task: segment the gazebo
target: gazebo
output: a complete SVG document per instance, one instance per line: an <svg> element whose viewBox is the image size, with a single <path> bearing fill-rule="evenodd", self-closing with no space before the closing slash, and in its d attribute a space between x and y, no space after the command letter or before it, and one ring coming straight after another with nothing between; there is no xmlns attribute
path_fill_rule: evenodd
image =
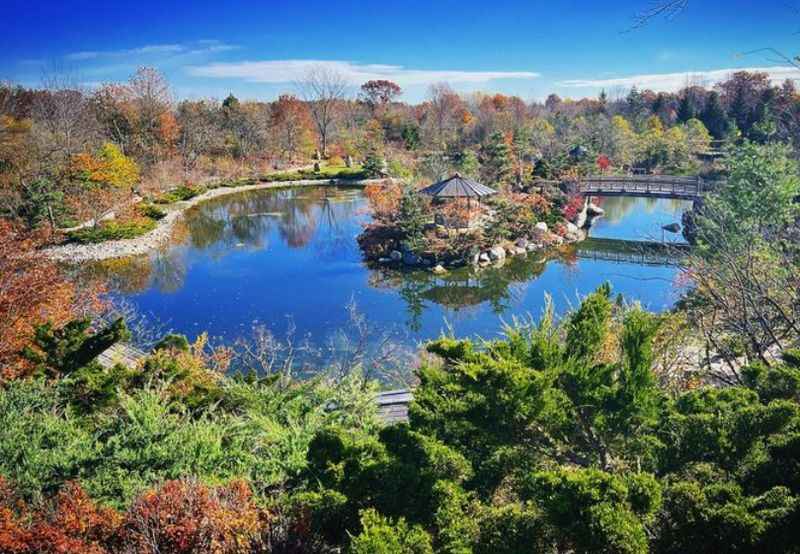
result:
<svg viewBox="0 0 800 554"><path fill-rule="evenodd" d="M430 196L436 200L448 200L466 198L470 207L473 198L477 198L479 203L482 197L494 195L497 191L473 180L468 178L462 177L459 173L455 173L451 177L437 182L420 190L420 193Z"/></svg>
<svg viewBox="0 0 800 554"><path fill-rule="evenodd" d="M458 173L456 173L448 178L435 183L420 190L420 193L428 195L436 199L469 198L480 198L498 193L497 191L482 184L468 178L463 177Z"/></svg>

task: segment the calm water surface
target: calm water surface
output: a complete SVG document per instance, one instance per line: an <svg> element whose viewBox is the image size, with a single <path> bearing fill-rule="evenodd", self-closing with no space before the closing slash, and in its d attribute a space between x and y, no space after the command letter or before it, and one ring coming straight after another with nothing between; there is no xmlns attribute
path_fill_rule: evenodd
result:
<svg viewBox="0 0 800 554"><path fill-rule="evenodd" d="M541 312L547 292L551 295L558 311L562 311L605 281L611 281L614 291L653 310L664 310L675 301L676 268L584 258L580 248L562 259L545 261L538 256L512 260L505 267L476 273L461 269L441 278L426 272L398 272L370 268L363 262L355 238L369 218L361 191L350 189L312 188L248 192L214 199L189 211L180 243L152 256L103 264L115 290L126 297L140 310L178 332L193 336L202 331L229 341L248 335L254 325L265 325L281 335L291 318L299 333L321 343L348 323L346 305L353 300L373 328L397 331L409 345L437 336L448 326L459 336L495 337L506 320ZM591 237L633 240L662 240L661 225L678 221L687 204L679 201L611 198L601 200L607 215L596 222Z"/></svg>

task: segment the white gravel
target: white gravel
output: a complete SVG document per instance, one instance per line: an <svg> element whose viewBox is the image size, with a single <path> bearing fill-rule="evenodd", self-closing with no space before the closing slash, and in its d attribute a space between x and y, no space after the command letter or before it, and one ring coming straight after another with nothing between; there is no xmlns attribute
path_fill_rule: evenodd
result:
<svg viewBox="0 0 800 554"><path fill-rule="evenodd" d="M252 190L293 187L334 185L351 186L362 186L385 181L385 179L373 179L353 181L329 179L331 180L303 180L279 182L267 182L237 187L222 187L213 189L187 201L179 202L166 207L167 215L159 221L155 229L139 237L92 244L67 244L54 246L41 250L43 254L54 260L74 263L126 257L146 254L167 243L171 236L175 224L183 215L187 209L215 197Z"/></svg>

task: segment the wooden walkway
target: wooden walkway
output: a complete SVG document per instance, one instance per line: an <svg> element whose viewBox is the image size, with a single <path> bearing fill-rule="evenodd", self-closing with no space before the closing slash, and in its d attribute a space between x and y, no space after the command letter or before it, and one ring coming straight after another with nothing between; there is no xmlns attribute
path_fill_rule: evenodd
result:
<svg viewBox="0 0 800 554"><path fill-rule="evenodd" d="M681 177L657 175L647 175L635 176L591 176L583 178L577 182L578 193L590 196L619 196L665 198L691 200L699 198L717 185L713 182L707 182L699 177Z"/></svg>
<svg viewBox="0 0 800 554"><path fill-rule="evenodd" d="M683 243L668 243L595 238L591 238L576 244L576 255L582 259L653 266L679 266L690 246Z"/></svg>

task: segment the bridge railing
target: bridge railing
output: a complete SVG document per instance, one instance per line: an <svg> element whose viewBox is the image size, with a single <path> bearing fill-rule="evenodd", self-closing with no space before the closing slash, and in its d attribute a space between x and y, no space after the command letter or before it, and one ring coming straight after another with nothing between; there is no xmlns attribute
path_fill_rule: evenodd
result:
<svg viewBox="0 0 800 554"><path fill-rule="evenodd" d="M599 193L622 194L635 194L659 196L696 197L706 192L709 188L702 178L694 177L654 176L593 176L582 179L578 184L580 192L586 194Z"/></svg>

